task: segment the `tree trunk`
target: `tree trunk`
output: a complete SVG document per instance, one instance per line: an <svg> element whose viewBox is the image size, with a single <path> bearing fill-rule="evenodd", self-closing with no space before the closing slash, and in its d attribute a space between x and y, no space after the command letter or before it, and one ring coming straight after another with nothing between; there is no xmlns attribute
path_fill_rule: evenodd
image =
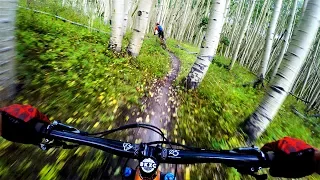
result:
<svg viewBox="0 0 320 180"><path fill-rule="evenodd" d="M316 50L315 50L313 58L311 60L310 65L308 69L307 74L303 83L303 85L301 89L299 94L301 95L303 94L308 81L310 76L311 71L313 68L313 62L316 61L316 58L320 43L320 38L317 44Z"/></svg>
<svg viewBox="0 0 320 180"><path fill-rule="evenodd" d="M302 8L302 15L301 13L302 17L304 14L309 0L304 0L304 2Z"/></svg>
<svg viewBox="0 0 320 180"><path fill-rule="evenodd" d="M279 16L282 4L282 0L277 0L275 6L272 18L270 25L268 29L268 33L266 38L265 49L263 56L263 57L258 74L258 78L263 81L265 78L266 73L271 52L272 48L272 46L275 34L275 30L277 26L277 23Z"/></svg>
<svg viewBox="0 0 320 180"><path fill-rule="evenodd" d="M129 11L131 8L132 4L132 0L125 0L124 13L124 18L122 30L123 34L122 32L123 36L125 34L127 30L128 20L128 15Z"/></svg>
<svg viewBox="0 0 320 180"><path fill-rule="evenodd" d="M307 111L309 111L314 108L315 104L317 99L320 94L320 91L318 91L314 94L315 95L311 97L311 100L307 107ZM319 86L318 84L317 88Z"/></svg>
<svg viewBox="0 0 320 180"><path fill-rule="evenodd" d="M137 57L139 54L143 41L148 24L149 20L150 11L153 4L153 0L141 0L139 3L139 4L136 15L136 19L133 31L133 35L131 39L130 43L127 50L129 54L133 56L133 57Z"/></svg>
<svg viewBox="0 0 320 180"><path fill-rule="evenodd" d="M159 24L161 21L161 20L163 12L164 4L164 0L160 0L160 4L158 1L157 4L157 11L158 15L157 13L157 19L156 20Z"/></svg>
<svg viewBox="0 0 320 180"><path fill-rule="evenodd" d="M299 25L294 31L293 36L286 54L284 59L274 80L271 84L263 100L255 111L248 120L245 125L244 130L248 136L248 141L250 142L254 141L265 131L269 124L275 116L288 94L291 89L292 85L296 78L307 56L319 28L320 16L320 0L309 0L305 13Z"/></svg>
<svg viewBox="0 0 320 180"><path fill-rule="evenodd" d="M15 0L1 0L0 15L0 102L13 97L15 93L15 72L14 68L15 62L14 64L15 58L15 37L14 39L15 20L17 1Z"/></svg>
<svg viewBox="0 0 320 180"><path fill-rule="evenodd" d="M109 48L118 52L120 52L121 51L123 35L122 26L123 28L124 12L124 0L113 0L112 4L114 5L112 6L113 12L112 21L111 23L112 31L109 44Z"/></svg>
<svg viewBox="0 0 320 180"><path fill-rule="evenodd" d="M245 19L245 21L240 32L240 36L237 43L237 46L232 58L232 61L229 67L230 71L233 68L234 64L237 59L240 48L241 45L248 27L251 17L253 13L253 11L255 7L256 0L253 0L253 1L248 14L247 15Z"/></svg>
<svg viewBox="0 0 320 180"><path fill-rule="evenodd" d="M294 0L293 4L292 5L291 13L290 14L290 18L288 24L286 35L284 40L284 44L281 50L281 52L276 64L274 68L271 77L271 79L272 81L275 76L277 71L281 63L288 46L290 37L291 37L291 33L293 28L293 24L295 17L296 10L297 8L297 4L298 0Z"/></svg>
<svg viewBox="0 0 320 180"><path fill-rule="evenodd" d="M215 0L213 4L212 12L211 12L209 20L208 28L205 36L203 39L201 46L199 55L197 58L186 79L186 85L188 89L193 89L199 86L200 83L204 77L209 67L214 56L215 56L218 45L219 44L220 36L224 22L223 23L224 17L223 19L225 9L226 1L227 0Z"/></svg>

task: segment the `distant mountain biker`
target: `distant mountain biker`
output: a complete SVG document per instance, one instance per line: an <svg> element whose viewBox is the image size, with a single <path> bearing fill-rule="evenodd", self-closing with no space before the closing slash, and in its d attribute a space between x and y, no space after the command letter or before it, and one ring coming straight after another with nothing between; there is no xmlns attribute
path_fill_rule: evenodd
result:
<svg viewBox="0 0 320 180"><path fill-rule="evenodd" d="M157 31L158 33L159 38L164 39L164 30L162 26L158 23L157 22L154 30L154 35L155 35Z"/></svg>
<svg viewBox="0 0 320 180"><path fill-rule="evenodd" d="M261 149L264 153L270 151L274 152L274 158L269 171L271 175L275 177L298 178L309 175L315 172L320 173L320 151L307 144L301 140L289 137L285 137L277 141L265 144ZM35 108L29 105L23 105L15 104L7 107L0 108L0 135L7 140L21 143L39 145L42 139L38 132L40 132L50 124L48 117L40 112Z"/></svg>

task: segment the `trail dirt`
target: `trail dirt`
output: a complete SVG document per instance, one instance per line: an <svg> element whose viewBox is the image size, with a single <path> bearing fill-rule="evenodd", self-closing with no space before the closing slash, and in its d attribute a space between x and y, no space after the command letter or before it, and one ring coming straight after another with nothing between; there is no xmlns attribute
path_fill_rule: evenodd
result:
<svg viewBox="0 0 320 180"><path fill-rule="evenodd" d="M171 68L167 75L161 79L154 80L147 95L141 99L142 106L146 108L142 110L138 108L134 108L127 110L119 117L117 122L117 126L134 123L144 123L148 124L153 125L161 129L165 134L169 140L173 140L172 136L175 123L177 116L178 100L176 99L177 95L177 92L174 87L173 84L177 77L180 70L180 61L173 53L169 52L171 61ZM161 141L162 137L156 133L149 130L143 129L138 129L127 134L125 138L122 138L126 141L135 143L157 141ZM113 163L105 162L109 165L105 165L105 170L111 172L103 178L121 179L121 175L116 172L118 168L124 166L126 160L123 158L118 159L113 158ZM162 164L158 169L165 173L170 172L174 173L175 169L175 165ZM178 166L176 179L183 179L182 170L182 166ZM128 166L134 169L137 165L137 161L129 161L127 165ZM125 123L123 119L126 119Z"/></svg>

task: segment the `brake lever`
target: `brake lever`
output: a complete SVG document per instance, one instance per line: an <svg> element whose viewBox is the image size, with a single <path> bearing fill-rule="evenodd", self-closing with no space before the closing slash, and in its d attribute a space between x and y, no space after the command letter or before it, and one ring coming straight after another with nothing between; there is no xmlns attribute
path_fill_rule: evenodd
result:
<svg viewBox="0 0 320 180"><path fill-rule="evenodd" d="M79 146L80 145L74 144L68 144L64 142L55 140L51 140L51 142L49 139L45 139L43 143L40 143L40 149L45 150L43 151L48 150L51 148L60 148L60 147L64 149L72 149Z"/></svg>
<svg viewBox="0 0 320 180"><path fill-rule="evenodd" d="M50 128L51 130L55 129L63 131L65 131L77 134L84 135L88 135L88 133L83 131L81 131L71 126L64 124L59 121L55 121L57 120L53 121L53 123L49 125L48 129Z"/></svg>

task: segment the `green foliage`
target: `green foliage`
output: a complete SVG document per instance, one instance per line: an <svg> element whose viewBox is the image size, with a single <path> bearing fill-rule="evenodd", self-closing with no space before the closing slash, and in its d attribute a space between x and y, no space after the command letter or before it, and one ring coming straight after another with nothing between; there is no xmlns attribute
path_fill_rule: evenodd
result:
<svg viewBox="0 0 320 180"><path fill-rule="evenodd" d="M226 45L224 46L229 46L230 42L228 38L229 37L225 37L225 36L221 38L220 43Z"/></svg>
<svg viewBox="0 0 320 180"><path fill-rule="evenodd" d="M18 96L13 103L27 103L39 108L43 112L49 115L51 120L57 119L91 132L109 129L115 126L114 121L122 111L124 107L140 106L139 101L148 91L147 86L155 78L163 77L169 70L169 54L161 48L155 37L146 37L142 47L140 56L135 59L121 53L115 54L107 49L109 34L93 32L85 28L74 25L49 16L19 8L17 16L17 49L18 53L17 64L18 82L23 86ZM97 170L101 168L106 155L92 148L81 148L65 151L55 150L43 152L32 146L16 145L1 139L0 177L4 179L64 179L72 177L99 177L102 172ZM83 16L71 9L58 7L52 0L36 4L28 4L33 8L51 13L58 13L58 15L80 23L87 24L88 17ZM110 28L98 20L94 22L93 27L109 32ZM124 37L124 49L128 44L131 32Z"/></svg>
<svg viewBox="0 0 320 180"><path fill-rule="evenodd" d="M58 119L88 131L98 131L112 128L123 107L139 106L139 100L148 90L148 84L155 78L163 77L169 68L169 57L167 52L162 49L156 37L150 35L146 37L139 57L134 59L122 54L114 54L106 48L109 40L109 35L92 32L87 29L67 23L52 17L20 9L17 18L18 79L23 88L15 102L32 104L48 115L53 119ZM223 57L216 57L199 89L187 93L184 88L177 86L181 105L178 114L177 132L179 136L178 140L185 141L188 145L218 149L223 149L244 146L243 137L238 128L239 124L252 113L265 92L241 85L256 78L250 72L236 64L233 72L226 71L225 66L229 64L229 60ZM88 147L83 147L73 150L60 150L56 149L43 152L32 146L13 144L0 138L1 145L0 150L0 176L4 179L64 179L72 177L85 179L99 177L99 170L104 162L106 154ZM293 114L290 109L290 105L294 104L301 112L305 106L289 97L268 129L256 144L259 145L284 136L293 136L304 140L315 146L320 143L319 136L319 127ZM208 164L191 167L193 179L222 179L228 175L228 179L244 179L235 170L218 165ZM31 0L28 6L64 17L73 21L86 24L90 19L68 8L62 7L55 1L47 1L39 3ZM182 60L179 81L187 75L197 56L177 48L175 40L167 40L168 47ZM98 17L93 23L93 27L109 32L111 27L105 26ZM179 44L191 52L198 52L199 48L186 44ZM129 32L124 38L124 49L128 42L131 35ZM200 26L206 26L209 18L204 18ZM227 46L228 38L222 38L222 43Z"/></svg>
<svg viewBox="0 0 320 180"><path fill-rule="evenodd" d="M203 147L217 149L226 149L245 146L244 137L239 126L255 109L264 95L264 91L254 89L251 87L243 87L242 85L255 79L254 75L246 69L236 64L233 72L229 72L226 68L231 61L223 57L216 56L205 77L199 88L193 91L186 92L182 87L179 91L180 103L181 105L178 112L178 133L181 139L185 140L186 144L199 147ZM285 136L291 136L300 138L317 147L320 142L319 134L316 128L310 125L304 120L292 113L290 105L294 105L302 112L305 107L302 103L298 103L293 97L288 97L278 114L262 137L258 141L256 145L261 147L264 143L276 140ZM238 174L236 170L215 165L210 165L204 166L200 165L192 168L193 179L212 179L209 177L216 177L218 172L223 180L227 175L229 179L247 179L250 177L243 177ZM190 54L176 47L176 42L172 40L167 40L169 47L182 61L181 74L180 80L187 75L196 57L195 55ZM194 51L195 47L191 48L186 44L178 44L189 51ZM312 176L313 179L319 176Z"/></svg>
<svg viewBox="0 0 320 180"><path fill-rule="evenodd" d="M202 26L204 30L206 29L209 21L209 17L203 17L201 20L200 24L199 25L200 29Z"/></svg>

